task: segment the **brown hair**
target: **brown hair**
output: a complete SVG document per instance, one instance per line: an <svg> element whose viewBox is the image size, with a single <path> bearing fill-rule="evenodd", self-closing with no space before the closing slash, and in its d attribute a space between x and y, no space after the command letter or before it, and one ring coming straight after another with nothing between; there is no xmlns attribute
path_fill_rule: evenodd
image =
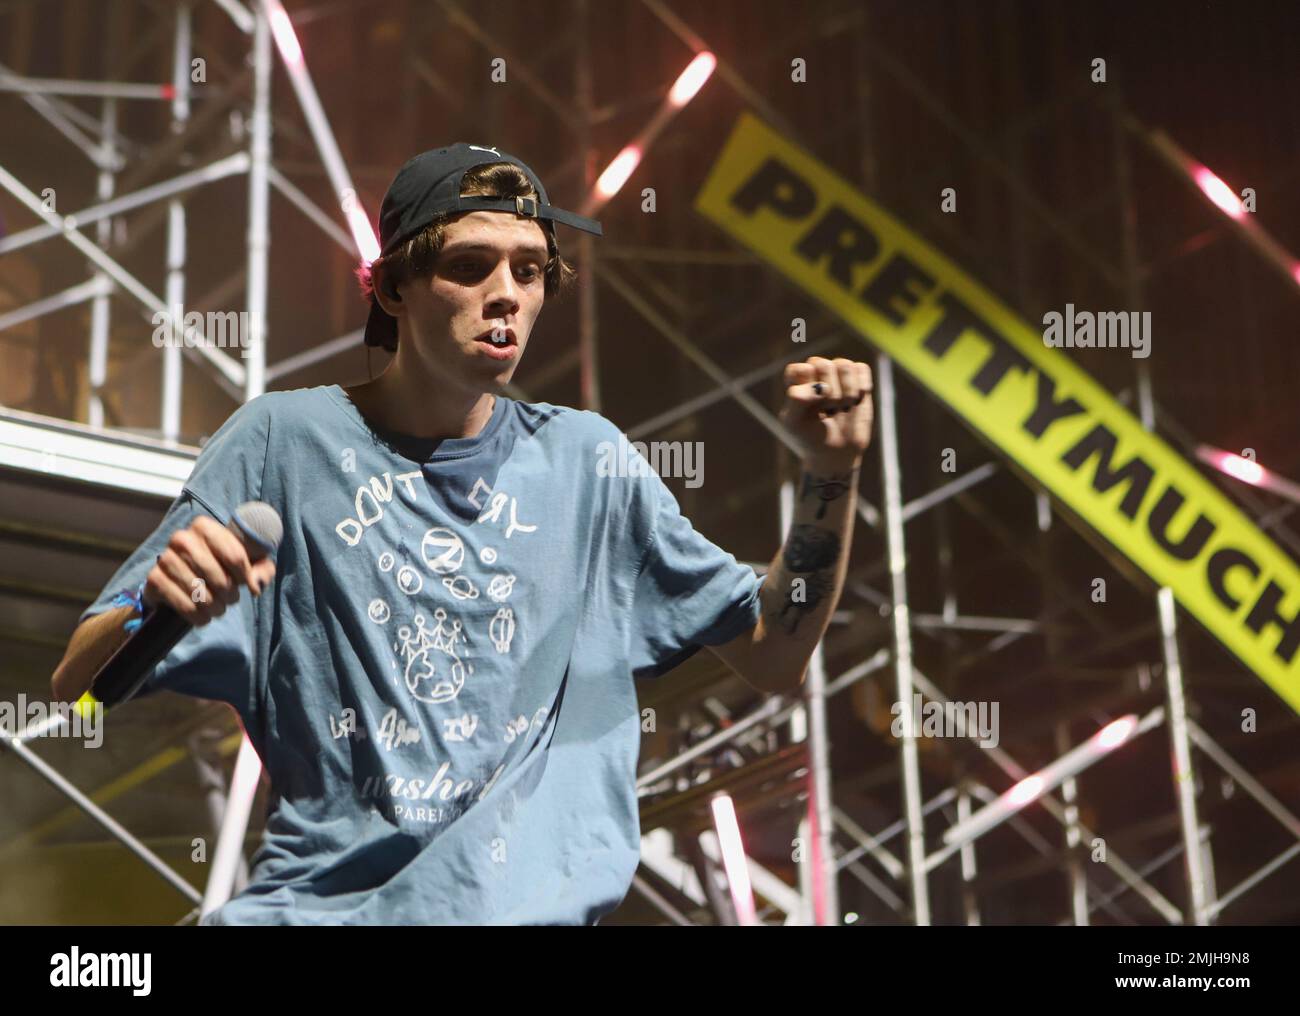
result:
<svg viewBox="0 0 1300 1016"><path fill-rule="evenodd" d="M363 299L369 302L375 299L375 280L376 274L389 292L395 292L397 287L413 279L429 277L435 269L438 256L444 244L447 225L464 212L442 215L406 241L389 255L358 267L355 272ZM462 179L461 196L497 196L505 198L524 197L539 198L531 182L518 166L505 162L480 165L467 170ZM576 276L575 267L560 256L554 233L554 223L539 218L538 224L546 235L549 257L543 272L544 297L554 297L569 291ZM386 341L383 347L395 353L398 341L395 335L390 346Z"/></svg>

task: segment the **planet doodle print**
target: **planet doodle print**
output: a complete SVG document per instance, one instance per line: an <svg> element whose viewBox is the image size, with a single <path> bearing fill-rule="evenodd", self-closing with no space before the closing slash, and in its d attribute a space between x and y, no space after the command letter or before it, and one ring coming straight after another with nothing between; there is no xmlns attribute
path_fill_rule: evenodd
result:
<svg viewBox="0 0 1300 1016"><path fill-rule="evenodd" d="M512 591L516 576L512 574L495 575L489 583L487 591L489 597L496 602L503 602L508 599Z"/></svg>
<svg viewBox="0 0 1300 1016"><path fill-rule="evenodd" d="M459 658L460 644L465 639L460 621L452 619L449 625L447 611L440 606L434 613L436 624L433 629L427 628L424 614L418 613L414 617L415 630L404 625L399 630L400 652L407 660L404 677L407 688L416 699L433 704L439 704L456 699L468 675L473 673L473 666L468 666Z"/></svg>
<svg viewBox="0 0 1300 1016"><path fill-rule="evenodd" d="M489 625L489 634L494 647L498 653L504 654L509 652L514 635L516 626L512 609L508 607L501 607L496 613Z"/></svg>
<svg viewBox="0 0 1300 1016"><path fill-rule="evenodd" d="M470 579L464 575L458 575L453 578L444 576L441 583L458 599L476 599L479 595L479 590L475 587Z"/></svg>
<svg viewBox="0 0 1300 1016"><path fill-rule="evenodd" d="M390 572L394 566L395 562L395 557L391 552L385 551L378 557L378 566L382 572Z"/></svg>
<svg viewBox="0 0 1300 1016"><path fill-rule="evenodd" d="M391 615L389 606L384 600L377 598L370 602L368 609L368 615L373 622L383 625L389 620Z"/></svg>
<svg viewBox="0 0 1300 1016"><path fill-rule="evenodd" d="M452 658L450 662L439 660L437 667L427 654L418 654L408 664L405 676L408 689L417 700L432 704L440 704L456 698L464 684L467 672L466 663Z"/></svg>
<svg viewBox="0 0 1300 1016"><path fill-rule="evenodd" d="M412 567L405 565L397 572L397 583L400 589L408 595L414 595L420 592L423 586L423 580L419 573Z"/></svg>
<svg viewBox="0 0 1300 1016"><path fill-rule="evenodd" d="M451 530L445 527L434 527L427 531L423 538L421 550L424 561L435 574L444 575L457 571L461 566L464 556L464 547L461 538Z"/></svg>
<svg viewBox="0 0 1300 1016"><path fill-rule="evenodd" d="M489 565L494 564L497 559L497 553L494 548L485 546L480 551L479 556L482 563Z"/></svg>

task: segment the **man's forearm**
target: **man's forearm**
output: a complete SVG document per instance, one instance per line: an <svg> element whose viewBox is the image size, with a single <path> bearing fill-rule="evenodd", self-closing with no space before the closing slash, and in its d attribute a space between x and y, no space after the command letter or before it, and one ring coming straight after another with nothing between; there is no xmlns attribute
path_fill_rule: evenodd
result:
<svg viewBox="0 0 1300 1016"><path fill-rule="evenodd" d="M107 610L86 620L74 631L63 659L51 678L52 701L75 701L91 688L95 674L129 636L123 625L134 613L133 607L120 607Z"/></svg>
<svg viewBox="0 0 1300 1016"><path fill-rule="evenodd" d="M771 564L761 590L762 616L755 651L772 683L772 690L794 691L799 687L813 652L829 624L845 580L854 519L861 460L809 459L804 464L796 491L793 519L784 544Z"/></svg>

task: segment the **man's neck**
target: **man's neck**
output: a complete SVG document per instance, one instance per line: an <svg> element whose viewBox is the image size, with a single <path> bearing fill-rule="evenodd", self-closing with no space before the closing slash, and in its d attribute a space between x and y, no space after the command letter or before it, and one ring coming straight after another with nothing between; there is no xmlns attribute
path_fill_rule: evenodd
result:
<svg viewBox="0 0 1300 1016"><path fill-rule="evenodd" d="M496 397L490 394L459 388L451 388L401 370L395 361L378 379L348 390L348 395L363 415L382 430L428 439L450 439L475 437L486 426L493 414Z"/></svg>

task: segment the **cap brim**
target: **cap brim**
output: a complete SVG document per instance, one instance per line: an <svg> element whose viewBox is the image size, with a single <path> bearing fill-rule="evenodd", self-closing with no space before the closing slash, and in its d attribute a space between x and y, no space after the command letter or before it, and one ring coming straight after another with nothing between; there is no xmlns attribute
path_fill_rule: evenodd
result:
<svg viewBox="0 0 1300 1016"><path fill-rule="evenodd" d="M397 323L396 319L383 310L378 301L372 299L372 304L364 330L364 340L366 345L382 348L394 347L397 336Z"/></svg>

